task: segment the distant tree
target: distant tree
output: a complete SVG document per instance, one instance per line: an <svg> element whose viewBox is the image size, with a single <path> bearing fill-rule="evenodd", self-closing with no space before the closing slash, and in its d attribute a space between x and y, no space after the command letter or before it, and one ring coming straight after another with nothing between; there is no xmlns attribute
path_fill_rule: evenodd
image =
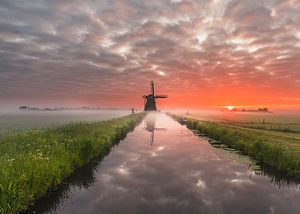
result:
<svg viewBox="0 0 300 214"><path fill-rule="evenodd" d="M20 106L19 109L22 110L27 110L27 106Z"/></svg>

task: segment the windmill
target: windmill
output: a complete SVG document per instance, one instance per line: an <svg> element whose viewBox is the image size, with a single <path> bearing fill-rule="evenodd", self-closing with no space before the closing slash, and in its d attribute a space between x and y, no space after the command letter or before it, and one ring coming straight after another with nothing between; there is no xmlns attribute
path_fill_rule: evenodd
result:
<svg viewBox="0 0 300 214"><path fill-rule="evenodd" d="M151 94L145 95L143 97L145 102L144 103L144 111L157 111L156 104L156 99L161 98L167 98L167 95L155 95L154 84L153 80L152 82L151 80Z"/></svg>

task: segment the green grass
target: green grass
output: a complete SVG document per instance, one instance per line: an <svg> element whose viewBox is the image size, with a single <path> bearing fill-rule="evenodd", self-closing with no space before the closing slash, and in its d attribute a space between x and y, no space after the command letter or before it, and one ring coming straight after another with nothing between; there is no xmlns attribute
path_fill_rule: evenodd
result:
<svg viewBox="0 0 300 214"><path fill-rule="evenodd" d="M264 130L269 130L282 132L291 133L300 133L300 124L298 123L284 123L266 122L251 122L253 121L248 122L232 121L231 121L226 122L226 123L238 126L240 126L248 128Z"/></svg>
<svg viewBox="0 0 300 214"><path fill-rule="evenodd" d="M78 168L87 163L94 158L104 154L119 140L123 137L139 123L145 115L142 113L135 114L112 120L92 123L73 123L57 127L49 128L42 130L30 130L9 132L0 136L0 213L16 213L27 208L39 197L44 195L60 184Z"/></svg>
<svg viewBox="0 0 300 214"><path fill-rule="evenodd" d="M292 177L296 179L300 179L300 139L298 135L287 133L262 130L258 130L226 124L220 122L202 121L196 119L175 115L170 115L176 120L185 125L190 129L197 130L204 135L219 141L233 148L241 151L245 154L264 164L271 166L282 172L288 177Z"/></svg>
<svg viewBox="0 0 300 214"><path fill-rule="evenodd" d="M227 124L249 128L263 130L269 130L288 133L300 133L300 116L299 118L300 113L299 111L279 110L273 113L237 112L227 112L215 111L201 112L194 111L189 114L191 118L207 121L215 121ZM180 114L179 112L176 114Z"/></svg>

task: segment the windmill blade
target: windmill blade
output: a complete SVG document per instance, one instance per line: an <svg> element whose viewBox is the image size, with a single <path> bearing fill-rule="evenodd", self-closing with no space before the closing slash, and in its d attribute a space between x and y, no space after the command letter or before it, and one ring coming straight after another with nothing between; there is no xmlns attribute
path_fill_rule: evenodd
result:
<svg viewBox="0 0 300 214"><path fill-rule="evenodd" d="M154 90L154 83L155 82L151 81L151 92L153 96L154 94L155 91Z"/></svg>
<svg viewBox="0 0 300 214"><path fill-rule="evenodd" d="M155 98L167 98L167 95L156 95Z"/></svg>

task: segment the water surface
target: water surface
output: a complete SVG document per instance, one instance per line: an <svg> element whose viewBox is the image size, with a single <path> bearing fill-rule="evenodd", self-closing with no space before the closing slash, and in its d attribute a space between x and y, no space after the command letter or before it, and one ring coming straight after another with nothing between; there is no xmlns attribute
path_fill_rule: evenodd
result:
<svg viewBox="0 0 300 214"><path fill-rule="evenodd" d="M74 214L85 213L93 214L100 213L239 213L298 213L300 209L300 197L299 184L285 182L277 183L268 175L258 175L248 168L251 163L249 159L235 153L212 147L205 138L198 137L194 133L162 113L148 115L144 121L106 156L103 161L97 160L88 165L67 181L68 184L63 186L47 198L40 200L34 210L40 213L58 213L65 214L70 213Z"/></svg>

